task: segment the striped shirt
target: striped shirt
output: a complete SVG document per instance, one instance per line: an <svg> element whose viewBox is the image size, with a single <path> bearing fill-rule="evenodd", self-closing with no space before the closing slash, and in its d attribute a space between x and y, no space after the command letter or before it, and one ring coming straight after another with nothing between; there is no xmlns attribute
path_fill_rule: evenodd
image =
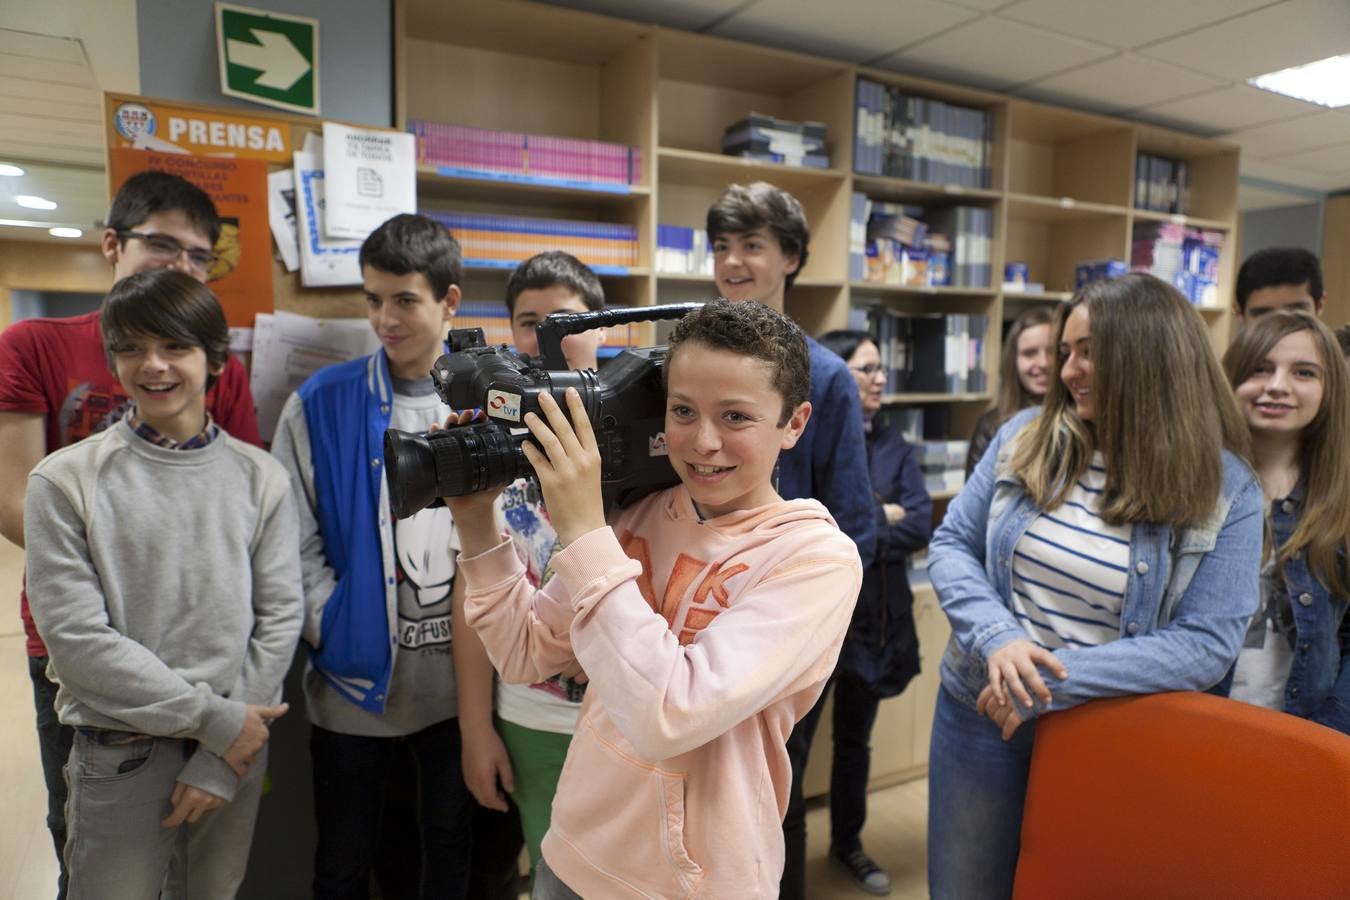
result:
<svg viewBox="0 0 1350 900"><path fill-rule="evenodd" d="M1039 514L1015 547L1012 571L1012 610L1032 641L1050 649L1096 646L1120 637L1120 614L1128 579L1132 525L1109 526L1097 514L1106 477L1101 454L1097 453L1060 508Z"/></svg>

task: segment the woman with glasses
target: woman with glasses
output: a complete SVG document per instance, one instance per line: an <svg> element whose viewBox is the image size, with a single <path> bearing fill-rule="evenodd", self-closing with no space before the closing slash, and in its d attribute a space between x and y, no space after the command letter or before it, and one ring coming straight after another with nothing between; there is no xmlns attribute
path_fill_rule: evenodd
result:
<svg viewBox="0 0 1350 900"><path fill-rule="evenodd" d="M919 655L907 571L909 554L926 546L931 530L932 503L925 488L917 450L902 437L899 431L876 422L886 378L878 347L865 331L831 331L820 338L821 345L845 359L857 382L860 394L877 528L875 559L864 573L861 591L834 677L833 754L830 795L831 811L831 857L846 868L861 888L879 896L890 892L890 878L863 850L860 837L866 816L866 795L870 764L870 736L881 699L899 694L919 670Z"/></svg>

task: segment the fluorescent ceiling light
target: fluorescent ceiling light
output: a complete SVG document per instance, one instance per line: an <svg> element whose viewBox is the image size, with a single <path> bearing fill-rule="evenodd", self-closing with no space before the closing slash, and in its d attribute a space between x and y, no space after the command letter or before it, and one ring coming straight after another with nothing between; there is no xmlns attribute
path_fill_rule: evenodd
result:
<svg viewBox="0 0 1350 900"><path fill-rule="evenodd" d="M0 218L0 226L11 227L24 227L50 229L54 227L52 222L46 222ZM55 226L75 229L78 226L68 225Z"/></svg>
<svg viewBox="0 0 1350 900"><path fill-rule="evenodd" d="M1350 54L1344 54L1262 75L1248 80L1250 85L1266 90L1327 107L1336 108L1350 104Z"/></svg>
<svg viewBox="0 0 1350 900"><path fill-rule="evenodd" d="M53 210L57 208L58 204L54 202L38 196L28 195L15 195L14 199L17 204L26 208L38 210Z"/></svg>
<svg viewBox="0 0 1350 900"><path fill-rule="evenodd" d="M14 165L6 163L0 163L0 176L17 177L24 175L24 169Z"/></svg>
<svg viewBox="0 0 1350 900"><path fill-rule="evenodd" d="M49 229L49 234L56 237L67 238L77 238L82 237L83 231L77 228L69 227L54 227Z"/></svg>

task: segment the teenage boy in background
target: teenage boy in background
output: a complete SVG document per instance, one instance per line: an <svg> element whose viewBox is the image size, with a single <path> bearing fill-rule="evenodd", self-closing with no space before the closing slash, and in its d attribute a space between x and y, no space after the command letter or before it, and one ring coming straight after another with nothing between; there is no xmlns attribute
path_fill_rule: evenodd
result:
<svg viewBox="0 0 1350 900"><path fill-rule="evenodd" d="M49 648L60 720L78 731L66 770L70 793L65 854L71 896L81 898L232 897L243 880L266 766L267 723L287 712L280 691L300 632L302 606L295 509L287 472L274 458L219 429L205 409L205 393L229 359L229 334L224 313L207 287L179 272L158 269L121 279L104 301L101 316L107 359L133 403L119 424L47 457L32 471L27 494L27 577L33 614Z"/></svg>
<svg viewBox="0 0 1350 900"><path fill-rule="evenodd" d="M1235 312L1240 324L1246 324L1266 313L1278 310L1301 311L1320 316L1325 304L1322 273L1318 256L1304 249L1288 247L1263 249L1252 254L1244 261L1237 276Z"/></svg>
<svg viewBox="0 0 1350 900"><path fill-rule="evenodd" d="M465 777L477 801L485 807L506 811L506 799L498 785L507 789L517 809L533 872L540 858L540 844L549 827L553 797L577 722L585 689L584 681L558 675L533 685L496 682L497 730L510 758L496 762L493 746L473 747L465 737ZM505 299L517 352L534 356L539 353L536 328L549 314L594 311L604 308L603 288L592 270L567 252L549 250L520 263L508 281ZM551 559L560 547L537 480L520 478L503 490L498 502L508 532L525 564L527 579L536 589L552 578ZM464 624L462 608L457 607L455 620L461 720L467 722L471 716L478 722L477 735L492 733L493 669L477 633ZM604 329L595 329L563 338L562 348L568 369L597 369L599 348L604 339Z"/></svg>
<svg viewBox="0 0 1350 900"><path fill-rule="evenodd" d="M461 736L452 645L452 592L461 590L456 576L458 538L448 509L435 508L396 522L391 513L382 457L386 428L420 432L449 413L435 393L429 371L445 349L446 330L459 304L462 266L459 246L442 226L426 217L406 214L389 219L364 241L359 256L370 324L383 346L375 354L320 370L287 399L271 450L290 471L298 508L306 607L303 637L310 651L304 678L318 831L313 894L319 898L365 898L382 827L405 833L406 823L380 823L389 771L401 743L417 760L421 898L467 897L474 805L461 773Z"/></svg>
<svg viewBox="0 0 1350 900"><path fill-rule="evenodd" d="M127 393L110 370L97 312L63 319L38 318L18 322L0 332L0 447L5 447L6 463L0 467L0 533L14 544L24 547L24 499L28 474L44 456L114 424L123 417L130 402ZM114 282L136 273L161 268L175 269L205 283L214 260L213 248L221 227L213 200L199 188L179 176L161 172L143 172L129 178L113 199L102 241L102 253L112 265ZM59 859L65 843L64 809L67 791L62 771L72 747L74 730L59 723L53 707L58 687L45 677L49 655L32 621L26 594L21 592L21 615L26 635L42 765L48 796L47 822ZM261 446L247 374L238 359L230 357L204 400L216 424L238 440ZM66 877L63 861L58 895L64 897Z"/></svg>
<svg viewBox="0 0 1350 900"><path fill-rule="evenodd" d="M845 362L807 335L811 375L810 401L813 412L797 444L780 455L777 489L783 499L813 498L824 504L841 530L856 542L864 570L872 563L876 533L859 395L855 381ZM808 258L809 229L801 204L789 193L762 181L747 186L731 184L707 211L706 231L714 253L714 279L721 296L733 301L756 301L783 313L786 295ZM827 690L794 729L787 743L793 774L789 802L783 824L786 859L779 895L786 900L804 897L806 831L802 779Z"/></svg>

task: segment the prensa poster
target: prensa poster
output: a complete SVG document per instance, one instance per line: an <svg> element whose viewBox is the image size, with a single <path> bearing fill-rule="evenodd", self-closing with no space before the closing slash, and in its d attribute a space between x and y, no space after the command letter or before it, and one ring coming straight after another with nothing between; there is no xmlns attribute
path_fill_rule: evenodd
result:
<svg viewBox="0 0 1350 900"><path fill-rule="evenodd" d="M111 152L110 183L113 197L130 175L149 170L171 172L201 187L213 199L222 222L221 233L213 249L219 258L208 276L208 285L219 299L231 328L252 328L258 312L272 312L274 301L273 292L270 227L268 217L268 164L260 159L191 156L186 154L115 148Z"/></svg>
<svg viewBox="0 0 1350 900"><path fill-rule="evenodd" d="M412 134L379 129L366 129L325 122L323 129L323 165L326 185L325 230L328 237L363 240L389 218L399 214L416 212L415 138Z"/></svg>

